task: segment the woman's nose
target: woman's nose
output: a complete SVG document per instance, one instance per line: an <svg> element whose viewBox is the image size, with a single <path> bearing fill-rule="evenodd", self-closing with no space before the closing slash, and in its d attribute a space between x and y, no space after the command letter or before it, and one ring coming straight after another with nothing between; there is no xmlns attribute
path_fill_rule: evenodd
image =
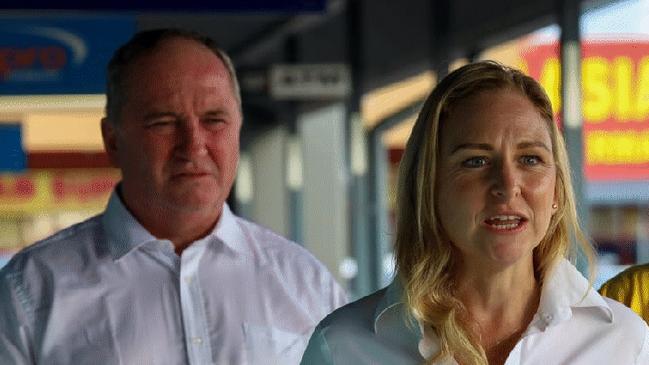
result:
<svg viewBox="0 0 649 365"><path fill-rule="evenodd" d="M492 179L491 194L500 199L507 200L520 195L521 190L519 174L513 163L505 162L495 165L492 172Z"/></svg>

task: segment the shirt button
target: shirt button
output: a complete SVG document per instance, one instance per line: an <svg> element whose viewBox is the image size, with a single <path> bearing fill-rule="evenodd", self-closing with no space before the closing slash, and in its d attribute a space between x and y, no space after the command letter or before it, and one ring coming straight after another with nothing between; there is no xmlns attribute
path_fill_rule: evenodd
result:
<svg viewBox="0 0 649 365"><path fill-rule="evenodd" d="M553 319L553 315L551 314L546 314L548 313L544 314L543 313L543 318L546 323L548 323L552 321Z"/></svg>
<svg viewBox="0 0 649 365"><path fill-rule="evenodd" d="M198 345L202 344L202 338L200 337L193 337L192 339L192 343L196 345Z"/></svg>
<svg viewBox="0 0 649 365"><path fill-rule="evenodd" d="M193 279L190 275L189 277L185 277L185 279L184 279L187 284L191 284Z"/></svg>

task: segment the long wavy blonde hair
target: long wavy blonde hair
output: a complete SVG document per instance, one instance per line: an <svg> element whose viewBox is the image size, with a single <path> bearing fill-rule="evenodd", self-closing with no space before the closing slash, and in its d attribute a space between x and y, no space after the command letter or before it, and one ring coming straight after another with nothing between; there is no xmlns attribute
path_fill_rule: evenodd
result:
<svg viewBox="0 0 649 365"><path fill-rule="evenodd" d="M484 61L467 65L451 73L439 83L428 97L414 126L399 168L396 235L395 245L397 272L404 286L406 302L415 318L435 331L440 340L440 353L429 360L431 364L441 359L452 357L464 365L476 364L487 364L486 354L469 325L465 306L455 297L453 272L458 259L451 243L445 237L441 227L436 206L436 176L439 153L439 132L450 111L469 97L484 91L505 89L518 91L529 99L547 123L552 143L552 151L556 166L556 193L558 208L552 217L546 234L533 253L535 275L542 285L544 276L555 263L565 257L574 262L580 249L588 260L592 273L595 255L590 243L586 240L578 222L566 148L553 117L550 101L540 85L533 79L519 71L491 61Z"/></svg>

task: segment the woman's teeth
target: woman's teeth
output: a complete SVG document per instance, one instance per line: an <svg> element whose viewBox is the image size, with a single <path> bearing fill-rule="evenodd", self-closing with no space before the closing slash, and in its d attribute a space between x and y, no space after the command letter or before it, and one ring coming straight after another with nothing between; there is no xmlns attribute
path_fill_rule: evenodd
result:
<svg viewBox="0 0 649 365"><path fill-rule="evenodd" d="M504 230L513 229L519 226L522 221L522 217L509 215L497 215L490 218L486 220L486 223L495 228Z"/></svg>

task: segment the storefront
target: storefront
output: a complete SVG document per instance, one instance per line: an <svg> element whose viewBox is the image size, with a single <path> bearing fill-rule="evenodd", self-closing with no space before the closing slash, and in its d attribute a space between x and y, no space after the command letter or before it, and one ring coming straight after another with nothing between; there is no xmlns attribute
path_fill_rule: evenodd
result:
<svg viewBox="0 0 649 365"><path fill-rule="evenodd" d="M649 7L649 0L632 2L627 1L611 7L606 7L582 16L583 34L581 52L581 70L583 151L570 151L583 156L583 197L579 203L586 206L587 216L582 218L582 224L599 253L599 270L594 286L598 287L602 282L629 265L649 262L649 29L646 22L640 19ZM557 121L561 127L561 112L559 39L560 29L554 25L485 50L478 55L477 59L490 59L521 69L541 83L551 100ZM416 116L412 113L385 133L383 143L387 149L387 203L389 219L393 219L398 165Z"/></svg>
<svg viewBox="0 0 649 365"><path fill-rule="evenodd" d="M584 198L589 207L589 218L586 227L599 252L602 271L617 271L625 266L648 261L649 202L649 37L627 35L626 37L586 38L582 44L582 74L583 158L586 193ZM560 67L556 43L544 44L532 44L522 48L522 68L541 83L548 92L555 110L560 110L559 79Z"/></svg>
<svg viewBox="0 0 649 365"><path fill-rule="evenodd" d="M103 211L108 197L119 177L119 172L110 166L103 151L99 124L103 115L106 65L113 51L135 32L135 19L131 16L99 16L86 15L61 17L3 17L0 23L0 128L0 138L5 142L0 159L0 267L16 251L63 228Z"/></svg>
<svg viewBox="0 0 649 365"><path fill-rule="evenodd" d="M106 168L77 168L73 169L31 169L27 172L16 174L7 173L0 175L0 233L0 260L5 259L18 250L44 237L98 213L104 208L108 197L119 177L119 173L116 169Z"/></svg>

